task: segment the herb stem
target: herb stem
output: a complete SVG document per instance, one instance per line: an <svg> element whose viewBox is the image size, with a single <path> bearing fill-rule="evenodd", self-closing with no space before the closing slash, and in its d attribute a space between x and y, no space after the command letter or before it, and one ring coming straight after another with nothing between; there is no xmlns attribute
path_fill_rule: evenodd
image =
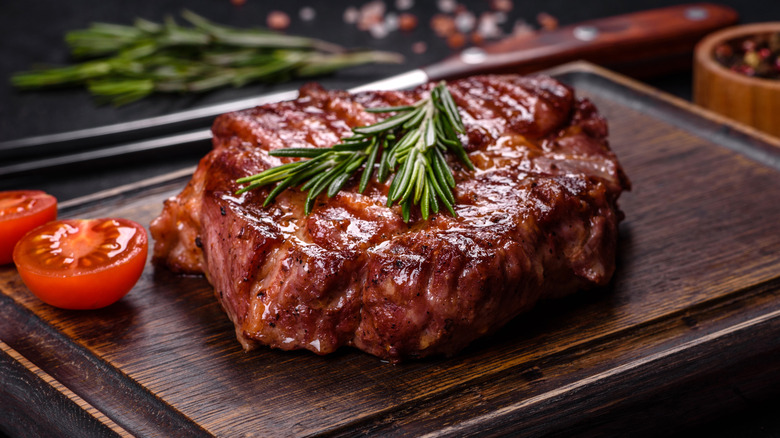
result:
<svg viewBox="0 0 780 438"><path fill-rule="evenodd" d="M287 188L300 186L300 190L308 191L304 213L309 214L317 197L324 191L328 197L335 196L360 167L365 167L357 189L361 194L366 189L378 163L377 180L383 183L395 171L387 193L387 205L400 204L404 221L409 221L412 205L419 205L422 219L427 220L431 213L438 213L442 204L453 216L457 216L454 207L455 200L452 190L455 186L455 180L442 151L451 150L468 169L474 169L458 136L465 132L457 107L443 81L432 89L428 97L408 106L367 109L371 113L396 113L374 124L352 129L353 134L330 148L297 148L279 149L269 152L273 156L302 158L303 160L284 164L235 181L239 184L251 183L236 192L241 193L274 183L280 182L266 197L264 205L269 205L277 195Z"/></svg>
<svg viewBox="0 0 780 438"><path fill-rule="evenodd" d="M14 74L10 82L20 89L34 89L59 86L85 85L92 94L116 105L126 104L154 93L197 93L227 86L240 87L252 82L273 82L293 78L327 74L349 67L371 63L399 63L404 59L396 53L364 50L350 51L337 45L316 39L280 34L264 29L240 29L216 24L186 9L181 15L192 27L181 26L170 16L161 24L139 19L131 26L95 22L88 29L70 31L65 38L75 58L94 58L72 66L38 69Z"/></svg>

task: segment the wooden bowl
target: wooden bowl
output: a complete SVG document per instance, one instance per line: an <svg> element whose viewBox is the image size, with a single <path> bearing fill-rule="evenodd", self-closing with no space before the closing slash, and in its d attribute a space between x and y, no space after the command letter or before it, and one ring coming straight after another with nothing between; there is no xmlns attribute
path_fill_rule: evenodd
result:
<svg viewBox="0 0 780 438"><path fill-rule="evenodd" d="M694 102L701 106L754 127L780 138L780 79L753 78L730 70L718 62L714 56L715 48L721 44L743 37L780 32L780 22L772 22L737 26L718 31L706 37L696 46L694 68Z"/></svg>

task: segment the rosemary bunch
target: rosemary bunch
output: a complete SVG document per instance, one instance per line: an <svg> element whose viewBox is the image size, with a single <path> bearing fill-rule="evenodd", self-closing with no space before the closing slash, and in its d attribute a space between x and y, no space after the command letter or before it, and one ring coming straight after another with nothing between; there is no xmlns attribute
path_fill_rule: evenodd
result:
<svg viewBox="0 0 780 438"><path fill-rule="evenodd" d="M442 204L453 216L457 216L453 206L455 202L453 191L455 181L444 155L449 149L470 169L474 169L457 135L465 131L455 103L444 82L440 82L432 90L429 96L409 106L367 109L368 112L396 114L370 126L353 128L353 134L330 148L290 148L271 151L271 155L281 157L297 157L306 159L284 164L245 178L238 179L236 183L248 185L238 190L238 194L274 183L278 183L265 199L264 206L268 206L280 192L288 188L300 186L301 190L308 191L304 213L309 214L317 197L325 190L328 197L335 195L358 170L364 167L358 189L362 194L372 176L378 162L377 179L383 183L394 172L387 199L388 207L397 202L401 205L404 221L408 222L412 205L419 205L423 219L428 219L430 212L438 213Z"/></svg>
<svg viewBox="0 0 780 438"><path fill-rule="evenodd" d="M161 24L137 18L133 26L100 23L95 23L89 29L70 31L65 37L75 58L93 58L79 64L57 68L39 69L15 74L10 81L18 88L29 89L70 85L85 85L93 95L116 105L121 105L143 98L154 92L169 93L201 92L225 86L240 86L257 81L272 82L290 78L325 74L348 67L370 63L395 63L403 61L401 56L394 53L375 51L348 51L339 46L317 39L279 34L265 29L240 29L215 24L189 11L184 11L181 16L190 23L190 27L180 26L170 17Z"/></svg>

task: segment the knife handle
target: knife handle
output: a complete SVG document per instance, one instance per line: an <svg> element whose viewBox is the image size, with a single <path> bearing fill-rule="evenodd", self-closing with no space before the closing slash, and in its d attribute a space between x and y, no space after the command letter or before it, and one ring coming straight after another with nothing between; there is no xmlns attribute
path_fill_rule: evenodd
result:
<svg viewBox="0 0 780 438"><path fill-rule="evenodd" d="M725 6L706 3L699 3L667 7L588 21L554 30L513 36L487 46L470 48L441 62L422 68L431 80L450 79L476 74L491 73L528 73L573 60L585 60L638 77L646 77L692 67L692 53L695 45L704 35L737 22L738 16L734 10Z"/></svg>

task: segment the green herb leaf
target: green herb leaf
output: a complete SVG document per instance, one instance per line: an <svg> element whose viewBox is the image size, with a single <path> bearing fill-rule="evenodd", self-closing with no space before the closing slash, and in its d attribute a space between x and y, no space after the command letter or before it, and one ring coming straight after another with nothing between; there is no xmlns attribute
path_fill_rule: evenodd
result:
<svg viewBox="0 0 780 438"><path fill-rule="evenodd" d="M456 183L442 151L449 150L470 169L474 169L458 136L465 131L455 103L444 82L435 86L428 97L409 106L369 109L368 112L397 114L371 125L352 129L354 134L329 148L297 148L279 149L269 152L274 156L310 159L281 165L235 181L240 184L251 183L237 192L241 193L274 183L280 183L268 194L264 206L284 189L300 186L301 190L308 191L305 208L306 215L311 212L316 198L325 190L328 197L336 195L357 171L360 167L364 167L358 189L362 193L366 188L378 162L377 181L384 182L395 171L387 196L387 205L400 204L404 221L410 220L412 205L419 205L422 218L427 221L431 213L438 213L442 204L453 216L457 216L454 208L455 198L452 191Z"/></svg>
<svg viewBox="0 0 780 438"><path fill-rule="evenodd" d="M400 54L366 50L348 51L342 47L317 39L280 34L266 29L240 29L216 24L185 9L181 16L192 26L182 26L169 17L161 24L138 18L132 26L103 23L94 23L88 29L70 31L65 38L74 57L93 59L70 66L38 69L14 74L11 79L12 85L24 89L36 89L61 86L86 86L99 100L121 105L140 99L154 93L197 93L228 86L240 87L252 82L275 82L286 79L326 74L345 68L372 63L399 63L404 60Z"/></svg>

